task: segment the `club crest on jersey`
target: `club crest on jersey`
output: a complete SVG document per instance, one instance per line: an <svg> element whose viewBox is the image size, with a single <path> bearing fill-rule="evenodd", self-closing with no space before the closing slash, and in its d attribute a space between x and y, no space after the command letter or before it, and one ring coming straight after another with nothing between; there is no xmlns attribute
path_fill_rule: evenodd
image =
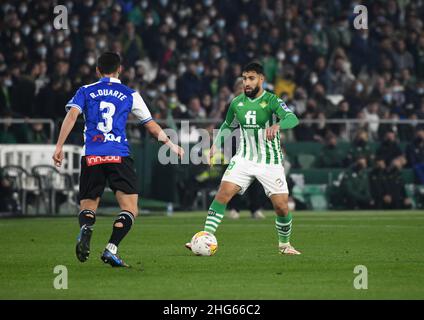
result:
<svg viewBox="0 0 424 320"><path fill-rule="evenodd" d="M264 109L268 104L266 101L262 101L259 105L260 105L260 107Z"/></svg>
<svg viewBox="0 0 424 320"><path fill-rule="evenodd" d="M116 137L113 133L103 133L105 134L100 134L93 136L92 141L95 142L116 142L121 143L121 136Z"/></svg>

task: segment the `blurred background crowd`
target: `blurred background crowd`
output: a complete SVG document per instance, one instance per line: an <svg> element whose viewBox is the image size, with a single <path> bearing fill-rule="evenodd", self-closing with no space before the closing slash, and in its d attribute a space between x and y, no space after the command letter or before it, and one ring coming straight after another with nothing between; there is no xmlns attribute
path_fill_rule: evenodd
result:
<svg viewBox="0 0 424 320"><path fill-rule="evenodd" d="M352 25L354 17L353 8L360 2L335 0L318 1L308 0L293 1L283 0L192 0L180 1L158 0L85 0L64 2L69 14L67 30L53 29L54 14L52 8L59 3L53 0L6 1L0 7L0 113L4 116L59 119L63 117L65 104L79 86L96 81L95 66L97 54L107 49L120 52L124 60L123 82L138 89L147 101L156 118L222 119L243 65L255 58L263 63L267 79L266 87L285 99L302 119L352 118L365 120L372 119L424 119L424 30L423 25L424 1L362 1L368 8L368 29L355 30ZM322 140L328 131L317 125L296 130L296 140ZM415 130L399 130L401 140L411 140ZM369 129L373 138L383 138L384 132L378 132L378 125L372 125ZM338 127L333 127L331 131L342 138L345 133Z"/></svg>
<svg viewBox="0 0 424 320"><path fill-rule="evenodd" d="M64 117L64 106L78 87L96 81L95 67L97 54L108 49L122 54L124 70L121 76L122 82L140 91L156 119L215 120L215 126L224 118L229 103L240 87L241 66L254 59L263 63L266 77L265 87L284 99L302 121L289 138L295 141L314 141L323 143L322 151L315 164L319 167L343 167L367 160L368 166L384 161L390 167L394 159L403 158L392 165L414 167L424 163L424 128L414 121L424 119L424 1L390 0L349 1L335 0L318 1L310 0L177 0L83 0L58 2L54 0L4 0L0 5L0 119L21 118L48 118L57 122ZM42 124L15 125L4 121L0 125L0 143L44 143L51 142ZM368 10L368 29L356 30L353 26L354 6L364 4ZM68 30L55 30L53 7L59 4L65 5L68 11ZM339 141L352 141L352 146L346 156L336 157L340 150L336 147ZM355 119L359 121L349 126L325 123L329 119ZM410 119L410 124L381 124L372 121ZM372 153L368 146L369 142L379 142L379 151ZM401 141L410 143L406 148L398 148ZM137 137L140 133L135 130L128 134ZM313 124L305 120L317 120Z"/></svg>

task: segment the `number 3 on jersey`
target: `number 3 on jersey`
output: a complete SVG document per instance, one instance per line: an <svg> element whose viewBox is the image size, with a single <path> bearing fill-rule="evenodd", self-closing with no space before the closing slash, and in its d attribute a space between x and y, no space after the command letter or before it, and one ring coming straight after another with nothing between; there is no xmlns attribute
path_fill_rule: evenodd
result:
<svg viewBox="0 0 424 320"><path fill-rule="evenodd" d="M104 120L104 122L99 122L97 126L97 129L104 133L108 133L112 131L113 125L113 118L112 118L116 110L116 108L114 104L109 102L105 102L104 101L100 102L100 108L99 108L102 113L102 117ZM103 111L106 109L106 112Z"/></svg>

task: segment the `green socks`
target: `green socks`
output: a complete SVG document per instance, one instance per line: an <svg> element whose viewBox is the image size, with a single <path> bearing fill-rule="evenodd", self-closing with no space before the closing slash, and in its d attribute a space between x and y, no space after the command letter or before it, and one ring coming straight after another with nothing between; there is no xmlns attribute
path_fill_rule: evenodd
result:
<svg viewBox="0 0 424 320"><path fill-rule="evenodd" d="M292 227L292 216L290 212L286 217L281 216L277 216L276 219L276 227L278 235L279 241L281 243L289 243Z"/></svg>
<svg viewBox="0 0 424 320"><path fill-rule="evenodd" d="M214 200L210 206L207 217L205 223L204 230L213 234L215 233L224 216L226 205ZM281 216L277 216L275 222L279 240L280 243L289 243L292 227L292 216L290 212L286 217Z"/></svg>
<svg viewBox="0 0 424 320"><path fill-rule="evenodd" d="M224 213L226 208L226 204L223 204L215 200L213 200L212 204L211 204L209 209L207 218L205 223L204 230L213 234L215 233L224 216Z"/></svg>

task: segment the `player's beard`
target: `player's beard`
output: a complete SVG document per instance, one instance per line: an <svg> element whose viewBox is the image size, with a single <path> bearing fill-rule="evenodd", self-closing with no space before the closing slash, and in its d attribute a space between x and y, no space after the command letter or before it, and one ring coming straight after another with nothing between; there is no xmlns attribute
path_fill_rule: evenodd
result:
<svg viewBox="0 0 424 320"><path fill-rule="evenodd" d="M245 95L250 98L254 98L257 94L259 91L259 86L257 86L257 87L251 90L249 94L245 89L244 91Z"/></svg>

